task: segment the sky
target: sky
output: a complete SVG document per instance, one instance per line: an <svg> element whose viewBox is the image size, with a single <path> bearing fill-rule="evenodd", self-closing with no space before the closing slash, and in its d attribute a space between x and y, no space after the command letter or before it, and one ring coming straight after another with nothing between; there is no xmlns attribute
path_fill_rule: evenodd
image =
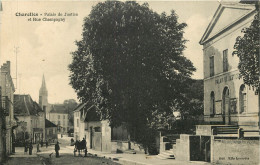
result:
<svg viewBox="0 0 260 165"><path fill-rule="evenodd" d="M38 101L43 73L44 74L48 91L48 97L49 103L62 103L67 99L73 99L77 100L77 96L73 89L69 84L69 77L70 73L68 67L72 60L71 52L76 51L75 41L81 39L83 19L90 13L92 6L98 3L97 1L22 1L14 0L16 1L2 1L3 10L0 17L1 24L0 31L0 63L1 65L7 61L11 61L11 73L16 90L15 94L30 94L33 100ZM175 10L179 18L179 22L184 22L188 25L185 30L185 39L190 40L186 44L185 56L192 61L197 70L192 77L196 79L203 79L203 54L202 47L199 42L218 6L220 2L213 0L210 1L148 1L150 8L159 13L165 12L169 14L171 10ZM35 16L15 16L20 13L37 13L42 15L35 18L65 18L65 22L41 21L28 21ZM59 17L57 13L73 13L78 16L63 16ZM57 16L44 16L44 13L53 13ZM142 1L136 1L142 4Z"/></svg>

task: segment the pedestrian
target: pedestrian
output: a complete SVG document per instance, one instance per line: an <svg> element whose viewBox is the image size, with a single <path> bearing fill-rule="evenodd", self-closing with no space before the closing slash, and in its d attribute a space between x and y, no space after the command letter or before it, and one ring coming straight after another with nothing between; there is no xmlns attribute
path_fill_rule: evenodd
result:
<svg viewBox="0 0 260 165"><path fill-rule="evenodd" d="M46 139L46 148L48 148L48 141Z"/></svg>
<svg viewBox="0 0 260 165"><path fill-rule="evenodd" d="M25 140L24 147L24 151L27 155L28 147L27 140L26 142Z"/></svg>
<svg viewBox="0 0 260 165"><path fill-rule="evenodd" d="M87 149L86 145L87 143L84 137L83 140L81 142L83 148L85 153L85 158L87 155Z"/></svg>
<svg viewBox="0 0 260 165"><path fill-rule="evenodd" d="M43 147L43 140L41 140L41 147Z"/></svg>
<svg viewBox="0 0 260 165"><path fill-rule="evenodd" d="M29 145L29 155L32 155L32 152L33 148L32 141Z"/></svg>
<svg viewBox="0 0 260 165"><path fill-rule="evenodd" d="M59 156L59 152L60 148L58 140L56 144L55 145L55 150L57 159Z"/></svg>
<svg viewBox="0 0 260 165"><path fill-rule="evenodd" d="M71 140L71 146L75 145L72 143L74 143L74 139L72 137Z"/></svg>
<svg viewBox="0 0 260 165"><path fill-rule="evenodd" d="M40 147L39 141L37 144L37 152L40 152L39 145Z"/></svg>

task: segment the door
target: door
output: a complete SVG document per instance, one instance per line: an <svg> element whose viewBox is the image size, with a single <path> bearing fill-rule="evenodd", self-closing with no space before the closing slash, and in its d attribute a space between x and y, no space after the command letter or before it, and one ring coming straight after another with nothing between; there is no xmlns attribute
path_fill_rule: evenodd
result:
<svg viewBox="0 0 260 165"><path fill-rule="evenodd" d="M229 125L231 121L229 120L231 120L230 117L230 97L229 93L230 93L228 88L226 86L223 91L223 96L222 101L223 99L223 107L224 123L225 125Z"/></svg>
<svg viewBox="0 0 260 165"><path fill-rule="evenodd" d="M90 149L92 149L93 139L93 127L90 127Z"/></svg>

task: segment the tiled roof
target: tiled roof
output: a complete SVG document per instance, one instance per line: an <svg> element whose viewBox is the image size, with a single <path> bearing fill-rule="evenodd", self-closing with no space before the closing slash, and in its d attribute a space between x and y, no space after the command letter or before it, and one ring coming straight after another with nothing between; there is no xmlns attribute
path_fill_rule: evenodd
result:
<svg viewBox="0 0 260 165"><path fill-rule="evenodd" d="M34 101L32 99L30 95L14 95L14 114L18 116L25 116L32 115L36 115L40 112L44 112L43 111L38 104Z"/></svg>
<svg viewBox="0 0 260 165"><path fill-rule="evenodd" d="M51 105L51 108L50 113L57 113L68 114L68 111L63 104L55 104Z"/></svg>
<svg viewBox="0 0 260 165"><path fill-rule="evenodd" d="M45 128L56 127L58 126L56 125L50 121L46 119L45 120Z"/></svg>

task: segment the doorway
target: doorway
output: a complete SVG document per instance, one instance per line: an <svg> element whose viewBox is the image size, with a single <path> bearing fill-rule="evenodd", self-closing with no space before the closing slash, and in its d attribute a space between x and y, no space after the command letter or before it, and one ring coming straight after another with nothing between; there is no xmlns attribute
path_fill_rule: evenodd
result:
<svg viewBox="0 0 260 165"><path fill-rule="evenodd" d="M230 92L228 88L229 87L225 87L223 91L223 95L221 96L223 96L222 100L223 100L223 123L226 125L230 125L231 121L230 116Z"/></svg>

